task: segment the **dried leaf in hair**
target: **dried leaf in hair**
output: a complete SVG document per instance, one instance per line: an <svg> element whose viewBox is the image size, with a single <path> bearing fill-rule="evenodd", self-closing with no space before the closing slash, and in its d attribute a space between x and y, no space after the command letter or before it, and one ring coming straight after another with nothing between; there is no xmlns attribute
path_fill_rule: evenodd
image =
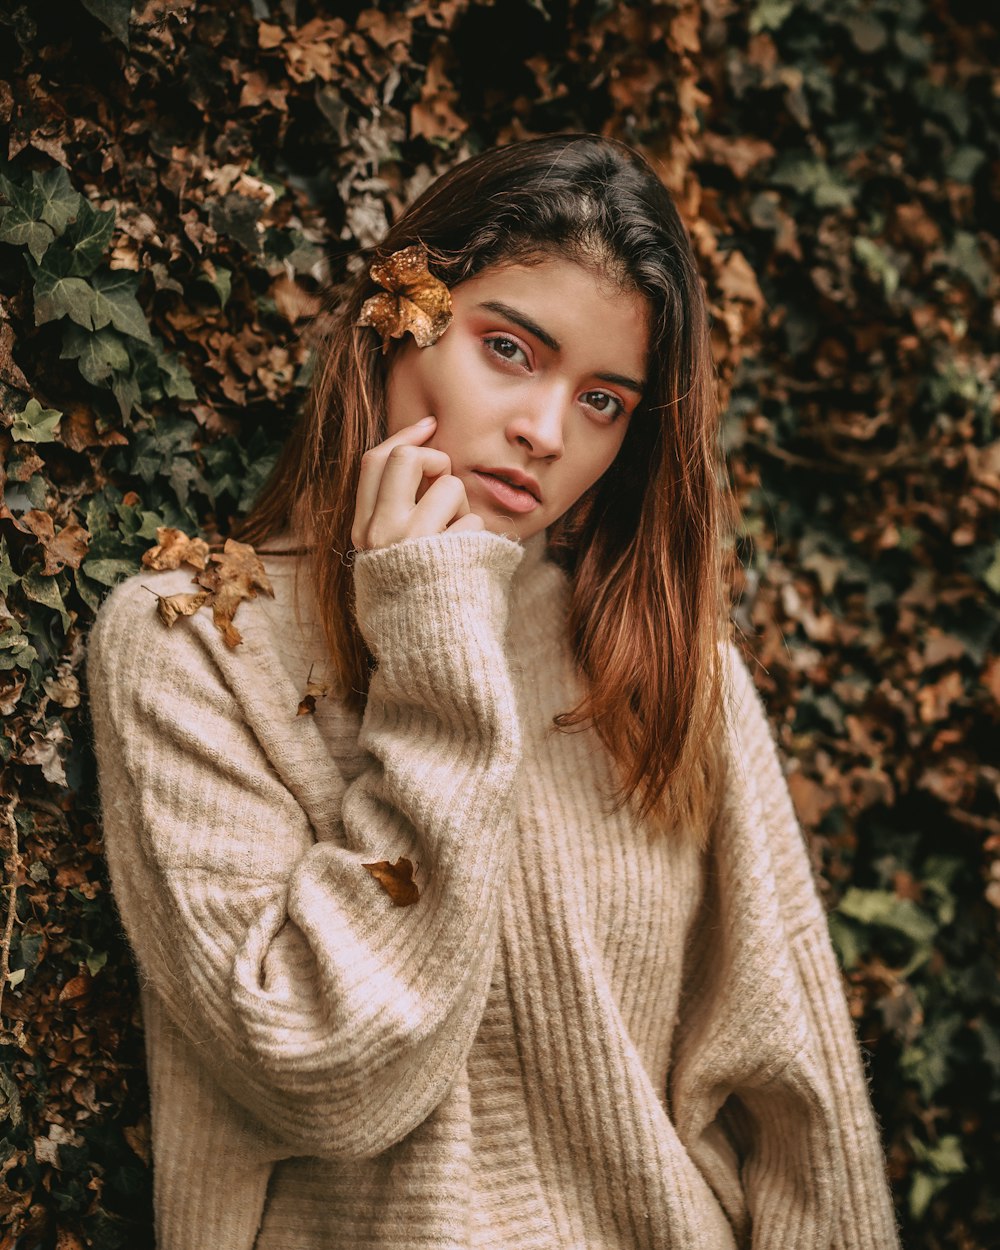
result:
<svg viewBox="0 0 1000 1250"><path fill-rule="evenodd" d="M385 260L373 262L369 272L372 280L387 290L365 300L357 324L374 327L382 336L382 354L387 352L391 338L400 338L409 330L420 348L430 346L444 333L452 319L452 303L449 288L429 272L426 248L420 243L396 251Z"/></svg>
<svg viewBox="0 0 1000 1250"><path fill-rule="evenodd" d="M407 857L399 857L394 865L386 860L362 864L380 884L396 906L406 906L414 903L420 898L419 890L413 878L413 864Z"/></svg>

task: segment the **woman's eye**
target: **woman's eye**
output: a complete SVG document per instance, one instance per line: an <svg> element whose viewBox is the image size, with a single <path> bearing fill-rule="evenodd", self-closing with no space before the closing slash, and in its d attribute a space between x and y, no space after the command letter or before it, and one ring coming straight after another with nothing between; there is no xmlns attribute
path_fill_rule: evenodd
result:
<svg viewBox="0 0 1000 1250"><path fill-rule="evenodd" d="M516 357L516 353L520 353L524 358L524 364L528 363L526 354L523 348L511 338L504 336L492 336L484 340L489 350L503 359L513 361Z"/></svg>
<svg viewBox="0 0 1000 1250"><path fill-rule="evenodd" d="M598 402L587 401L600 412L605 415L612 415L612 419L617 419L625 410L624 404L616 397L604 391L598 390L585 393L584 399L596 397Z"/></svg>

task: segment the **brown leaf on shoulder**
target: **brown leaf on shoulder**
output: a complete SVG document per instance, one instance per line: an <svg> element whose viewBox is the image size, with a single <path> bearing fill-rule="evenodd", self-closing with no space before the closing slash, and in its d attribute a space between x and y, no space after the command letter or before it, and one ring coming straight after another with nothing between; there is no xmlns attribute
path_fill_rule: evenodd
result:
<svg viewBox="0 0 1000 1250"><path fill-rule="evenodd" d="M357 325L374 327L382 336L382 355L388 351L391 338L400 338L409 330L420 348L430 346L445 332L453 317L450 291L445 284L429 272L427 250L422 244L416 244L396 251L386 259L373 262L369 271L372 280L387 290L365 300Z"/></svg>
<svg viewBox="0 0 1000 1250"><path fill-rule="evenodd" d="M380 884L396 906L406 906L414 903L420 898L420 892L413 878L414 867L411 861L405 857L399 857L394 865L386 860L362 864Z"/></svg>
<svg viewBox="0 0 1000 1250"><path fill-rule="evenodd" d="M229 538L225 544L223 553L213 553L208 557L212 563L191 580L212 592L211 606L215 625L222 633L227 646L234 648L242 642L242 636L233 623L234 614L242 600L256 598L258 589L274 598L274 590L268 578L263 564L252 546Z"/></svg>
<svg viewBox="0 0 1000 1250"><path fill-rule="evenodd" d="M158 526L156 530L157 545L144 552L141 559L141 566L156 570L177 569L183 562L199 569L204 569L210 546L202 539L197 537L191 538L178 528Z"/></svg>
<svg viewBox="0 0 1000 1250"><path fill-rule="evenodd" d="M190 616L208 601L212 597L207 590L194 593L182 593L169 596L157 596L157 613L166 626L171 627L180 616Z"/></svg>

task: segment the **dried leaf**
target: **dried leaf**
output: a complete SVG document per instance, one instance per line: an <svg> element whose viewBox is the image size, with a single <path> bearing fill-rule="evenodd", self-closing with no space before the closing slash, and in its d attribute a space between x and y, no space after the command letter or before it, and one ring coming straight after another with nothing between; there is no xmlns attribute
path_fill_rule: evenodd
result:
<svg viewBox="0 0 1000 1250"><path fill-rule="evenodd" d="M89 997L91 991L92 979L88 973L81 973L65 982L58 993L58 1001L63 1004L79 1005Z"/></svg>
<svg viewBox="0 0 1000 1250"><path fill-rule="evenodd" d="M66 741L68 736L63 721L55 721L43 735L34 730L29 731L30 744L21 752L21 759L23 763L40 767L46 780L64 787L68 784L60 748Z"/></svg>
<svg viewBox="0 0 1000 1250"><path fill-rule="evenodd" d="M200 569L204 569L209 550L208 544L201 538L190 538L177 528L158 526L156 530L157 545L144 552L141 561L143 567L158 570L177 569L183 562Z"/></svg>
<svg viewBox="0 0 1000 1250"><path fill-rule="evenodd" d="M232 623L235 612L242 600L256 598L259 589L273 598L274 592L263 565L252 546L230 538L226 540L223 554L213 553L210 557L212 564L192 580L212 592L211 606L215 625L221 631L228 646L234 648L242 642L242 636Z"/></svg>
<svg viewBox="0 0 1000 1250"><path fill-rule="evenodd" d="M80 694L78 678L73 674L68 672L59 672L52 678L43 679L43 688L50 699L66 708L72 708L78 706L80 702Z"/></svg>
<svg viewBox="0 0 1000 1250"><path fill-rule="evenodd" d="M192 593L182 593L169 596L157 596L157 611L160 618L166 626L171 627L180 616L190 616L212 598L209 591L201 591Z"/></svg>
<svg viewBox="0 0 1000 1250"><path fill-rule="evenodd" d="M142 1161L149 1166L151 1155L150 1145L151 1139L151 1126L148 1116L144 1116L135 1126L123 1126L122 1134L131 1148Z"/></svg>
<svg viewBox="0 0 1000 1250"><path fill-rule="evenodd" d="M406 906L415 903L420 896L418 887L413 879L413 864L407 857L399 857L394 865L385 860L362 864L380 884L396 906Z"/></svg>
<svg viewBox="0 0 1000 1250"><path fill-rule="evenodd" d="M310 680L307 683L306 692L298 706L297 715L314 714L317 698L324 697L329 693L330 688L329 683Z"/></svg>
<svg viewBox="0 0 1000 1250"><path fill-rule="evenodd" d="M45 511L33 509L24 514L22 520L38 540L44 551L44 564L40 571L40 576L50 576L59 572L66 566L76 569L86 554L92 537L87 530L75 523L68 524L56 534L52 517Z"/></svg>
<svg viewBox="0 0 1000 1250"><path fill-rule="evenodd" d="M444 333L452 319L452 303L449 288L429 272L426 248L421 243L394 252L389 258L372 263L370 270L371 279L388 290L365 300L357 325L374 327L382 336L382 353L387 353L391 337L401 337L409 330L420 348L430 346Z"/></svg>
<svg viewBox="0 0 1000 1250"><path fill-rule="evenodd" d="M13 672L8 672L0 685L0 715L6 717L14 715L16 705L21 696L26 682L25 678Z"/></svg>

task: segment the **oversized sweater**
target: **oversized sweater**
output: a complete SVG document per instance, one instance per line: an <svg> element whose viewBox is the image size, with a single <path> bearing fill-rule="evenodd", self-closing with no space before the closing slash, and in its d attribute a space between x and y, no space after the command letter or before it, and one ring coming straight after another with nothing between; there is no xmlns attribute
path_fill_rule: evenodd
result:
<svg viewBox="0 0 1000 1250"><path fill-rule="evenodd" d="M363 715L330 696L298 716L311 665L323 677L324 641L314 606L298 624L292 598L293 555L264 558L276 595L241 603L236 621L245 641L231 650L204 609L166 629L152 597L192 590L190 569L140 574L117 585L101 606L89 640L87 668L107 859L120 916L138 963L150 1081L156 1227L159 1250L411 1250L890 1250L899 1245L877 1125L825 918L763 706L736 647L726 648L728 789L706 850L679 834L651 837L625 806L612 816L613 763L592 728L565 733L550 726L582 693L565 630L570 587L541 533L522 544L486 531L428 536L355 555L355 618L377 662ZM406 856L416 865L419 900L398 907L363 864Z"/></svg>

